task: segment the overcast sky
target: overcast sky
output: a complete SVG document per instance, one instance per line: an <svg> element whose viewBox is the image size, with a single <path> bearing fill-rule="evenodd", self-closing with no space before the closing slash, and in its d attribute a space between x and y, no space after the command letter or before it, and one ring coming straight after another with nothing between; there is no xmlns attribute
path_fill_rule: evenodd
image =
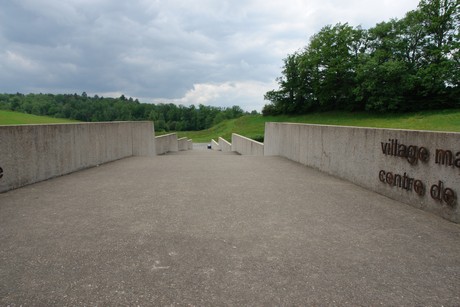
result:
<svg viewBox="0 0 460 307"><path fill-rule="evenodd" d="M352 26L373 27L376 23L394 18L403 18L406 12L416 9L419 0L232 0L128 0L0 0L0 93L72 93L116 97L122 95L137 98L142 102L227 106L238 105L247 111L260 110L264 104L263 96L266 91L277 88L275 78L281 75L282 60L286 55L306 46L310 37L326 25L347 22Z"/></svg>

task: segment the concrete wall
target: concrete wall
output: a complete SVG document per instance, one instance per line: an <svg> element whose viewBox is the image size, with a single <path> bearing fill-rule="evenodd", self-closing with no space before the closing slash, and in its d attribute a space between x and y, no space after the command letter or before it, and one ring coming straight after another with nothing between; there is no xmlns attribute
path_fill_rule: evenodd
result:
<svg viewBox="0 0 460 307"><path fill-rule="evenodd" d="M155 138L154 127L153 122L130 122L132 131L133 152L132 156L153 156L156 154L155 141L154 136Z"/></svg>
<svg viewBox="0 0 460 307"><path fill-rule="evenodd" d="M111 122L109 123L89 123L67 124L39 125L0 126L0 167L3 171L3 176L0 180L0 193L19 187L104 163L131 156L155 156L155 145L153 141L153 122Z"/></svg>
<svg viewBox="0 0 460 307"><path fill-rule="evenodd" d="M460 223L459 195L460 191L460 133L450 133L381 129L277 123L267 123L265 127L265 155L278 155L350 181L364 187L397 200L404 202L439 215L454 222ZM453 155L452 160L452 165L448 166L437 160L435 155L438 150L451 151ZM331 186L331 193L347 193ZM396 149L397 156L391 153L391 147ZM417 158L413 158L413 153L417 153ZM390 153L384 154L385 148Z"/></svg>
<svg viewBox="0 0 460 307"><path fill-rule="evenodd" d="M214 150L220 150L220 147L218 143L213 139L211 141L211 149Z"/></svg>
<svg viewBox="0 0 460 307"><path fill-rule="evenodd" d="M177 140L178 144L178 150L181 151L187 151L189 147L188 140L186 137L182 137L184 138L181 138Z"/></svg>
<svg viewBox="0 0 460 307"><path fill-rule="evenodd" d="M188 150L193 150L193 143L192 139L190 139L187 141L188 145Z"/></svg>
<svg viewBox="0 0 460 307"><path fill-rule="evenodd" d="M226 140L221 137L219 137L219 142L218 140L219 146L222 152L231 152L232 150L232 144L230 143Z"/></svg>
<svg viewBox="0 0 460 307"><path fill-rule="evenodd" d="M179 151L178 144L177 134L173 133L172 134L168 134L155 137L155 141L156 153L157 155L161 155L166 153L169 152L175 152Z"/></svg>
<svg viewBox="0 0 460 307"><path fill-rule="evenodd" d="M263 156L264 154L264 144L253 140L249 138L233 133L232 136L232 150L237 152L242 155L246 155Z"/></svg>

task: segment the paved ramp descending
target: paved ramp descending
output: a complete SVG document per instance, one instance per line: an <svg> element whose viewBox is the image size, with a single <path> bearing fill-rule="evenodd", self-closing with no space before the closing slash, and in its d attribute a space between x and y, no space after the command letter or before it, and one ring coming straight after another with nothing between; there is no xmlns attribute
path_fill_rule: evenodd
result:
<svg viewBox="0 0 460 307"><path fill-rule="evenodd" d="M149 158L141 157L129 158L12 191L0 195L0 306L68 306L121 305L125 306L208 305L337 305L407 305L460 305L460 226L293 162L277 157L252 157L201 150Z"/></svg>

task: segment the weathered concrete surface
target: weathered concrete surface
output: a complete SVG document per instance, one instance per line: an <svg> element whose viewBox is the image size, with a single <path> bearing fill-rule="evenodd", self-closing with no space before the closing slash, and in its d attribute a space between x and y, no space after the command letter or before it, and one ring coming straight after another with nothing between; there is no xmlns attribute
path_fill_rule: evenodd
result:
<svg viewBox="0 0 460 307"><path fill-rule="evenodd" d="M232 150L232 144L228 142L228 141L221 137L220 136L218 140L219 148L220 148L222 152L231 152Z"/></svg>
<svg viewBox="0 0 460 307"><path fill-rule="evenodd" d="M265 155L278 155L342 178L387 196L433 213L460 224L460 133L452 133L387 129L380 129L281 123L267 123L265 129ZM410 163L407 158L383 153L384 149L394 149L395 153L410 147L419 154L422 147L428 152L426 161L422 161L418 156L414 163ZM449 205L439 196L439 200L431 196L431 189L434 185L438 187L441 180L442 190L449 188L455 195L455 202ZM417 180L423 185L423 193L417 194L412 183L409 189L399 188L399 180L390 180L396 175ZM451 163L457 158L456 163L449 166L441 163L436 163L436 150L448 150L452 152ZM386 178L387 173L392 177Z"/></svg>
<svg viewBox="0 0 460 307"><path fill-rule="evenodd" d="M220 150L220 147L218 142L216 142L213 138L211 141L211 149L214 150Z"/></svg>
<svg viewBox="0 0 460 307"><path fill-rule="evenodd" d="M156 153L157 155L161 155L170 152L174 152L179 151L178 144L177 134L173 133L170 134L168 134L155 137L155 141Z"/></svg>
<svg viewBox="0 0 460 307"><path fill-rule="evenodd" d="M242 155L264 156L264 144L243 136L233 133L232 136L232 150L237 152Z"/></svg>
<svg viewBox="0 0 460 307"><path fill-rule="evenodd" d="M255 157L205 150L198 152L194 150L151 158L134 157L0 194L0 306L51 306L115 306L227 305L234 306L328 306L377 306L458 306L460 302L460 226L428 213L279 157Z"/></svg>
<svg viewBox="0 0 460 307"><path fill-rule="evenodd" d="M211 145L207 143L193 143L192 146L193 151L206 151L211 150L208 147L208 145Z"/></svg>
<svg viewBox="0 0 460 307"><path fill-rule="evenodd" d="M131 126L132 136L132 156L153 156L156 154L155 143L154 139L155 135L154 127L153 122L150 121L146 122L130 122ZM96 125L99 123L92 123ZM108 151L111 149L105 149Z"/></svg>
<svg viewBox="0 0 460 307"><path fill-rule="evenodd" d="M153 122L107 122L105 123L87 123L65 124L0 126L0 166L3 170L3 176L0 180L0 193L26 185L119 159L131 156L155 156L155 145L153 139Z"/></svg>
<svg viewBox="0 0 460 307"><path fill-rule="evenodd" d="M182 137L184 138L181 138L177 140L178 144L178 150L181 151L185 151L189 149L189 143L187 138L186 137Z"/></svg>

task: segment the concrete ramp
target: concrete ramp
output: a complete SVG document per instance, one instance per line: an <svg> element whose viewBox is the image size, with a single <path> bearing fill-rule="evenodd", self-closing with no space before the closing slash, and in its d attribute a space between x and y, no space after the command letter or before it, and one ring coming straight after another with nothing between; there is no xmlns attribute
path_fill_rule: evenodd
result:
<svg viewBox="0 0 460 307"><path fill-rule="evenodd" d="M394 306L437 305L460 306L460 226L430 214L282 158L232 155L203 150L156 157L132 157L11 191L0 195L0 306L26 306L123 305L136 306L203 305L333 306L379 305Z"/></svg>

